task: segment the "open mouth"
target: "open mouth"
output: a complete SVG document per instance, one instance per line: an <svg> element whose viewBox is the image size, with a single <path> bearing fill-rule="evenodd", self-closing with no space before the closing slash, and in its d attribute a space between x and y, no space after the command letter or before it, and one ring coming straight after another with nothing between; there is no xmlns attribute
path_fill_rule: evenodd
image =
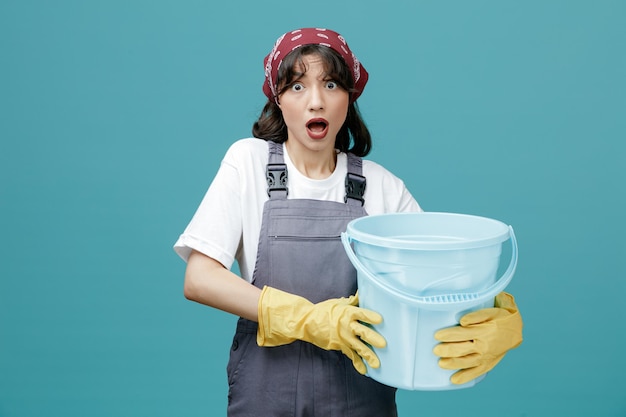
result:
<svg viewBox="0 0 626 417"><path fill-rule="evenodd" d="M306 125L309 136L314 139L320 139L326 136L328 128L328 123L325 119L317 118L318 119L313 119L307 122L307 125Z"/></svg>

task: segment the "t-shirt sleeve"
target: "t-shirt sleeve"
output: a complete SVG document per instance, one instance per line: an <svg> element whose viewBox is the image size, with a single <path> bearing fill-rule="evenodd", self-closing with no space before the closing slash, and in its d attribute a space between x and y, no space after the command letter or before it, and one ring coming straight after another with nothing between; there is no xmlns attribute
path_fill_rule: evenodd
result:
<svg viewBox="0 0 626 417"><path fill-rule="evenodd" d="M401 180L401 187L400 198L398 201L396 212L421 212L423 211L416 200L412 195Z"/></svg>
<svg viewBox="0 0 626 417"><path fill-rule="evenodd" d="M406 212L422 212L422 209L402 180L380 165L371 161L364 160L363 171L367 181L365 196L365 201L366 209L370 215L387 213Z"/></svg>
<svg viewBox="0 0 626 417"><path fill-rule="evenodd" d="M235 164L231 149L226 154L217 173L190 222L175 244L174 249L183 260L187 261L192 249L200 252L218 261L227 268L232 268L242 235L242 224L240 174Z"/></svg>

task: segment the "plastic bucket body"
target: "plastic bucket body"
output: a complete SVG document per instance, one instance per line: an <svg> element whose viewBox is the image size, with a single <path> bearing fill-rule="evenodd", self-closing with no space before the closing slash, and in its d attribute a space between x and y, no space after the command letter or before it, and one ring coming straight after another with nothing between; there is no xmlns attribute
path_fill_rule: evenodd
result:
<svg viewBox="0 0 626 417"><path fill-rule="evenodd" d="M387 340L387 348L373 348L382 363L379 369L368 368L368 375L381 383L409 390L442 390L472 387L481 377L462 385L451 384L450 377L455 371L444 370L438 366L438 357L431 352L437 342L433 335L437 330L458 324L461 317L470 311L493 306L493 298L509 284L517 264L517 246L512 228L498 221L482 217L448 213L400 213L365 217L350 222L342 238L346 252L357 271L360 306L381 313L384 323L372 326ZM513 249L508 269L500 278L496 277L503 243L510 238Z"/></svg>

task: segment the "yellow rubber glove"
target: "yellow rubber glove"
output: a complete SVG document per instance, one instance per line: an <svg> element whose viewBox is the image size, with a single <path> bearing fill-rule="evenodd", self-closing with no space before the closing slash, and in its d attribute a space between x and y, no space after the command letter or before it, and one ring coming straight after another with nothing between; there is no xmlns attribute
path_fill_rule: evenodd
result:
<svg viewBox="0 0 626 417"><path fill-rule="evenodd" d="M440 330L435 333L435 339L442 342L436 346L433 351L436 355L441 357L438 364L441 368L450 370L461 369L450 377L453 384L463 384L489 371L503 358L507 351L520 345L522 341L522 329L523 325L521 317L512 295L502 292L495 297L495 307L478 310L467 314L461 318L460 325Z"/></svg>
<svg viewBox="0 0 626 417"><path fill-rule="evenodd" d="M366 343L379 348L386 347L386 342L382 336L369 327L360 322L377 324L382 322L382 318L378 313L358 307L358 295L347 298L331 299L315 304L302 297L270 287L265 286L262 291L258 306L258 318L257 345L262 346L280 346L299 340L306 341L326 350L339 350L351 359L356 370L365 375L366 369L363 359L373 368L379 368L380 362L376 355Z"/></svg>

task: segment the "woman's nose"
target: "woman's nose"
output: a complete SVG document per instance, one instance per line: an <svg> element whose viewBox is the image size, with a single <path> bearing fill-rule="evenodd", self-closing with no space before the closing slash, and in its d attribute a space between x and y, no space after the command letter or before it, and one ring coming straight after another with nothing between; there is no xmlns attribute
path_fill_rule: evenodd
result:
<svg viewBox="0 0 626 417"><path fill-rule="evenodd" d="M310 94L309 99L309 106L310 110L319 110L324 108L324 92L319 86L315 86L309 89Z"/></svg>

